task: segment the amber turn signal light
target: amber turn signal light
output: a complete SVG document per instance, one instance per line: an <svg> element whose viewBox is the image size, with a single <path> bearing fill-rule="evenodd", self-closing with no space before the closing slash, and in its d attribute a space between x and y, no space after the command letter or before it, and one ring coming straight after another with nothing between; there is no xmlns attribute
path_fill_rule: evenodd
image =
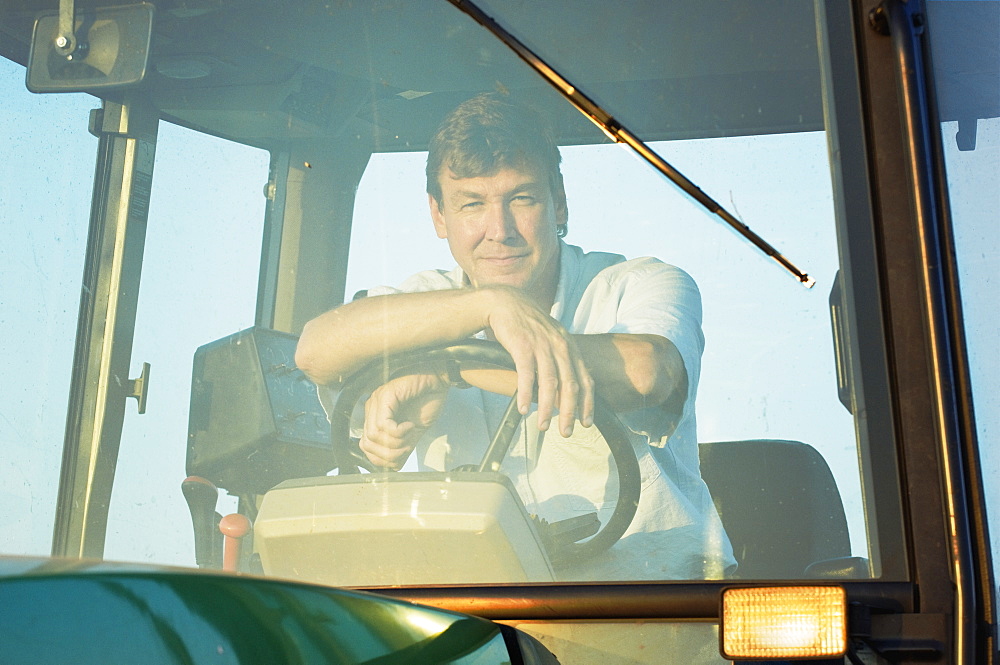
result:
<svg viewBox="0 0 1000 665"><path fill-rule="evenodd" d="M729 659L783 659L837 657L844 654L847 646L846 593L843 588L835 586L791 586L787 587L756 587L727 589L722 594L722 623L720 633L720 649L723 656Z"/></svg>

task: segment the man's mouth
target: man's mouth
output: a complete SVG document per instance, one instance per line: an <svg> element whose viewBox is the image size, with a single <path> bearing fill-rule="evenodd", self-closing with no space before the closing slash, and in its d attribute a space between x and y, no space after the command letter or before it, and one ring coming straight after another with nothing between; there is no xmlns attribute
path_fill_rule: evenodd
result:
<svg viewBox="0 0 1000 665"><path fill-rule="evenodd" d="M504 256L495 256L483 257L483 260L492 263L503 265L515 262L520 259L524 258L527 255L508 255Z"/></svg>

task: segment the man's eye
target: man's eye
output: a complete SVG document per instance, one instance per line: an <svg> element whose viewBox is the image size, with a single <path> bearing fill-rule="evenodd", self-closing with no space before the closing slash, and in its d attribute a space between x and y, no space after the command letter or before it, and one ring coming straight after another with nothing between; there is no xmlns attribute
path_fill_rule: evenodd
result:
<svg viewBox="0 0 1000 665"><path fill-rule="evenodd" d="M480 207L483 203L479 201L472 201L461 205L460 210L471 210Z"/></svg>
<svg viewBox="0 0 1000 665"><path fill-rule="evenodd" d="M512 198L512 202L516 204L523 205L530 205L534 204L536 200L535 197L528 195L518 195Z"/></svg>

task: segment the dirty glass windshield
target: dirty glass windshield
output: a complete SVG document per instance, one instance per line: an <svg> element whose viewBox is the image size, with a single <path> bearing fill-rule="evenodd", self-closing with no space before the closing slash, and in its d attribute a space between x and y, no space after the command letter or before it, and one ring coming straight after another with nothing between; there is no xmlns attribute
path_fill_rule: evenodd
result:
<svg viewBox="0 0 1000 665"><path fill-rule="evenodd" d="M94 132L106 142L115 112L159 119L157 131L142 139L152 163L145 220L143 259L120 268L138 290L133 325L115 330L114 349L129 348L129 385L140 399L125 406L119 445L86 451L81 414L108 394L82 380L67 398L68 369L26 410L22 393L6 396L0 432L24 453L7 470L19 478L47 468L45 484L7 483L11 503L47 515L46 526L16 544L16 553L45 553L54 528L57 554L98 551L109 559L239 570L346 586L603 581L902 577L895 476L885 468L874 478L873 459L892 459L892 440L877 377L884 375L878 319L871 313L873 270L844 249L851 235L867 238L865 217L848 218L836 160L842 138L831 118L834 90L828 29L843 18L807 3L650 2L636 4L625 19L603 2L541 3L492 0L481 8L662 158L816 281L810 289L625 146L615 143L496 37L447 2L278 3L158 9L146 82L106 102ZM35 308L19 324L25 336L65 338L76 321L75 308L64 304L59 328ZM4 83L24 109L35 101L18 85L24 69L7 65ZM88 203L56 188L76 213L75 238L84 235ZM16 192L22 211L49 192L35 181ZM20 435L34 417L47 421L44 440L27 445ZM14 269L45 278L48 268L19 259ZM30 243L30 228L10 220L10 232ZM64 109L86 131L86 109Z"/></svg>

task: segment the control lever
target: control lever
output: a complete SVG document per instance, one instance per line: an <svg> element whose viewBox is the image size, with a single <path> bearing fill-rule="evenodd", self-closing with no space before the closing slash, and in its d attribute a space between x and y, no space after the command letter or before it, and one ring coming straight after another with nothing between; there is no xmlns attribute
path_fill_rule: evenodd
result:
<svg viewBox="0 0 1000 665"><path fill-rule="evenodd" d="M218 490L215 485L206 479L198 476L190 476L183 481L181 488L191 515L194 534L196 564L202 568L221 568L222 540L218 527L221 517L216 511L218 496Z"/></svg>
<svg viewBox="0 0 1000 665"><path fill-rule="evenodd" d="M237 573L242 555L242 539L249 533L251 526L249 519L240 513L231 513L222 518L218 527L224 538L223 570Z"/></svg>
<svg viewBox="0 0 1000 665"><path fill-rule="evenodd" d="M539 534L547 550L554 559L558 558L556 554L560 549L594 535L600 530L601 524L596 512L591 512L585 514L553 522L534 516L533 517L539 529Z"/></svg>

